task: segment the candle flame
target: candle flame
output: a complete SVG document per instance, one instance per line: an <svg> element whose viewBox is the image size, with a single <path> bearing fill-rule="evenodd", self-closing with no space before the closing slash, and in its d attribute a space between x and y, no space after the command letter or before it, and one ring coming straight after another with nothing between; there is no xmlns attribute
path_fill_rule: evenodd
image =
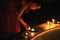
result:
<svg viewBox="0 0 60 40"><path fill-rule="evenodd" d="M31 33L32 38L35 34L34 32L31 32Z"/></svg>
<svg viewBox="0 0 60 40"><path fill-rule="evenodd" d="M49 25L49 21L47 21L48 26Z"/></svg>
<svg viewBox="0 0 60 40"><path fill-rule="evenodd" d="M24 33L27 35L28 35L28 33Z"/></svg>
<svg viewBox="0 0 60 40"><path fill-rule="evenodd" d="M56 22L59 24L59 21Z"/></svg>
<svg viewBox="0 0 60 40"><path fill-rule="evenodd" d="M31 31L35 31L35 29L31 29Z"/></svg>
<svg viewBox="0 0 60 40"><path fill-rule="evenodd" d="M55 21L55 19L52 19L53 24Z"/></svg>

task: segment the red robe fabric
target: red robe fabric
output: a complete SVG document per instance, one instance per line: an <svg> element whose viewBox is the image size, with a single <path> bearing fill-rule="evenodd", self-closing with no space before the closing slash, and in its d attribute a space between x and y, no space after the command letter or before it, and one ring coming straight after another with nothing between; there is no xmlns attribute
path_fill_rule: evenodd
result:
<svg viewBox="0 0 60 40"><path fill-rule="evenodd" d="M16 33L19 33L21 31L20 26L20 25L17 21L16 26Z"/></svg>

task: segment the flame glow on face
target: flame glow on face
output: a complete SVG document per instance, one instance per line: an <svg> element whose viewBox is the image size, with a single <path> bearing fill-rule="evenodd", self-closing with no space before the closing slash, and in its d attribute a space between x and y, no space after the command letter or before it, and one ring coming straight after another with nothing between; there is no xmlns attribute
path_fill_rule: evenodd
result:
<svg viewBox="0 0 60 40"><path fill-rule="evenodd" d="M30 9L35 10L41 8L41 6L39 6L35 3L33 3L30 7Z"/></svg>

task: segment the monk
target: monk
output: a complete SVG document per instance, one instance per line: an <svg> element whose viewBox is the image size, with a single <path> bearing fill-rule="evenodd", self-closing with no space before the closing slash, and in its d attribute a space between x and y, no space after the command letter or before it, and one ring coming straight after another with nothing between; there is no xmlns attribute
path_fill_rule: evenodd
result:
<svg viewBox="0 0 60 40"><path fill-rule="evenodd" d="M29 2L23 6L19 12L17 16L17 19L19 22L20 23L25 27L26 31L29 31L29 27L30 27L22 18L21 16L25 13L23 12L27 10L27 9L36 10L41 8L42 7L37 4L38 3L33 2Z"/></svg>

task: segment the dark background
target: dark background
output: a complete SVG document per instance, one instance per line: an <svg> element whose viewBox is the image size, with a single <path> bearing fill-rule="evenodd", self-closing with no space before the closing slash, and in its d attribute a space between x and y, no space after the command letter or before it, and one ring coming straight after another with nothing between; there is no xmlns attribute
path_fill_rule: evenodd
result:
<svg viewBox="0 0 60 40"><path fill-rule="evenodd" d="M5 38L6 36L8 39L8 36L12 36L11 35L16 33L16 29L17 25L16 27L17 20L16 17L22 5L21 1L22 3L22 0L0 0L0 26L1 24L0 29L1 30L0 35ZM30 14L34 16L30 16L30 19L32 19L28 21L27 19L27 21L29 25L34 26L41 23L48 21L46 20L51 20L51 18L56 18L54 19L60 20L60 1L58 0L41 0L41 4L42 8L38 10L36 10L38 11L33 13L33 14ZM40 0L38 0L38 1L39 1ZM34 13L35 13L36 14L34 14ZM25 20L26 20L26 19L25 18ZM33 20L35 21L32 21Z"/></svg>

